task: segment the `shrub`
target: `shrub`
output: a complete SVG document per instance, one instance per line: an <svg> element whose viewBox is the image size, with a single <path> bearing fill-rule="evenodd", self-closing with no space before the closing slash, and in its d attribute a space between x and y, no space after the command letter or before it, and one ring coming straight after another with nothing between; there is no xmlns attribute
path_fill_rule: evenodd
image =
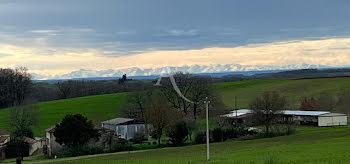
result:
<svg viewBox="0 0 350 164"><path fill-rule="evenodd" d="M214 142L223 142L224 140L224 132L222 128L215 128L212 133L213 138Z"/></svg>
<svg viewBox="0 0 350 164"><path fill-rule="evenodd" d="M110 149L109 148L108 152L113 152L128 151L132 151L133 149L132 144L131 144L128 142L123 140L121 141L120 141L112 145Z"/></svg>
<svg viewBox="0 0 350 164"><path fill-rule="evenodd" d="M14 139L7 144L5 151L6 158L12 158L19 157L24 157L29 156L29 144L20 140Z"/></svg>
<svg viewBox="0 0 350 164"><path fill-rule="evenodd" d="M27 128L24 128L16 130L13 134L15 137L19 137L24 136L31 138L34 138L34 135L31 129Z"/></svg>
<svg viewBox="0 0 350 164"><path fill-rule="evenodd" d="M265 132L259 133L259 137L265 138L268 137L274 137L288 135L294 134L296 130L295 127L296 126L288 125L274 125L273 127L272 125L270 132L268 133Z"/></svg>
<svg viewBox="0 0 350 164"><path fill-rule="evenodd" d="M202 131L198 131L195 136L195 143L197 144L201 144L206 143L206 132Z"/></svg>
<svg viewBox="0 0 350 164"><path fill-rule="evenodd" d="M185 122L178 122L170 129L167 135L170 139L170 142L177 146L182 145L187 140L188 134L188 129Z"/></svg>
<svg viewBox="0 0 350 164"><path fill-rule="evenodd" d="M80 114L67 114L62 120L58 125L57 123L54 133L55 138L56 136L56 141L61 144L67 145L69 147L79 147L79 145L83 145L87 143L89 140L94 138L98 140L100 136L98 130L94 128L94 125L91 120L88 120L88 118Z"/></svg>
<svg viewBox="0 0 350 164"><path fill-rule="evenodd" d="M84 155L88 155L104 153L104 149L101 147L97 147L81 146L73 146L75 147L70 147L64 154L64 156L72 157Z"/></svg>
<svg viewBox="0 0 350 164"><path fill-rule="evenodd" d="M212 132L212 134L214 142L222 142L228 139L238 138L239 137L249 135L253 135L257 133L256 131L252 130L250 130L242 128L215 128Z"/></svg>
<svg viewBox="0 0 350 164"><path fill-rule="evenodd" d="M63 156L68 157L72 157L84 155L90 155L95 154L108 153L124 151L129 151L133 150L133 148L131 144L126 140L122 139L119 139L117 143L113 144L110 148L106 149L102 147L91 147L84 145L86 146L78 146L70 147L63 155Z"/></svg>
<svg viewBox="0 0 350 164"><path fill-rule="evenodd" d="M133 137L134 138L130 139L130 141L136 143L136 144L140 144L147 140L147 139L146 135L142 132L136 132Z"/></svg>

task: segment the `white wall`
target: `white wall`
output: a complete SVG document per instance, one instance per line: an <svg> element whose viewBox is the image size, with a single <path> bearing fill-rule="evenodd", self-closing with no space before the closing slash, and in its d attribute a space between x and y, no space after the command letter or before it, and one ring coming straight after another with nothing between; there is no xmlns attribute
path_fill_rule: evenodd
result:
<svg viewBox="0 0 350 164"><path fill-rule="evenodd" d="M116 134L121 137L119 138L128 139L132 139L135 133L138 132L142 132L147 135L147 132L152 131L151 130L152 126L153 125L149 125L149 123L146 127L146 124L131 124L129 125L120 125L116 126ZM148 130L148 131L146 129L147 126Z"/></svg>
<svg viewBox="0 0 350 164"><path fill-rule="evenodd" d="M318 126L332 126L347 125L347 116L329 116L325 117L319 116L318 119Z"/></svg>

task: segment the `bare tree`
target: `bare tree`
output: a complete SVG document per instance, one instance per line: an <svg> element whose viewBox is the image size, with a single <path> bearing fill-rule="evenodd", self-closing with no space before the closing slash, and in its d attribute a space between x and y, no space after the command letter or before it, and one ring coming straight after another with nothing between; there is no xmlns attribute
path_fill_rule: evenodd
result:
<svg viewBox="0 0 350 164"><path fill-rule="evenodd" d="M344 91L339 95L338 102L336 104L335 110L338 112L346 113L348 116L350 112L350 91Z"/></svg>
<svg viewBox="0 0 350 164"><path fill-rule="evenodd" d="M336 104L334 99L333 96L326 92L322 93L321 93L319 97L316 100L316 104L315 108L318 110L323 110L330 111L334 110Z"/></svg>
<svg viewBox="0 0 350 164"><path fill-rule="evenodd" d="M61 98L65 99L69 98L72 93L73 83L75 83L71 80L70 80L63 82L59 82L56 84L60 92L61 96Z"/></svg>
<svg viewBox="0 0 350 164"><path fill-rule="evenodd" d="M313 98L305 98L307 97L303 98L301 101L301 104L299 109L301 110L305 110L310 111L316 110L316 100Z"/></svg>
<svg viewBox="0 0 350 164"><path fill-rule="evenodd" d="M21 162L26 154L25 148L27 143L24 142L24 137L28 137L33 138L34 136L32 130L33 127L38 125L39 123L39 106L31 101L26 100L20 105L16 105L14 106L9 109L10 113L10 115L8 121L9 126L12 132L11 137L11 141L10 145L12 145L15 147L17 155L17 162L21 163Z"/></svg>
<svg viewBox="0 0 350 164"><path fill-rule="evenodd" d="M199 76L195 76L190 78L191 84L191 88L189 94L189 98L194 102L198 102L192 104L192 108L193 118L196 119L198 114L199 112L200 114L201 109L204 109L204 103L203 103L207 96L208 97L213 97L212 90L210 83L210 78L206 77Z"/></svg>
<svg viewBox="0 0 350 164"><path fill-rule="evenodd" d="M23 67L19 67L21 68L11 69L1 69L0 67L0 107L7 107L19 104L21 104L24 100L30 93L32 90L32 85L31 76L28 72L27 74L27 69Z"/></svg>
<svg viewBox="0 0 350 164"><path fill-rule="evenodd" d="M191 106L191 103L188 102L179 95L174 89L169 79L165 79L163 80L162 81L162 86L161 90L162 94L166 97L169 102L174 108L182 110L187 116L188 111ZM173 75L173 76L180 91L185 97L188 97L191 89L192 85L191 75L187 73L188 74L185 74L181 72L177 72L177 73Z"/></svg>
<svg viewBox="0 0 350 164"><path fill-rule="evenodd" d="M287 105L287 103L286 98L275 91L265 91L262 95L256 98L250 105L250 107L252 111L254 119L259 123L264 125L266 129L266 133L270 133L270 126L275 123L280 115L283 111Z"/></svg>
<svg viewBox="0 0 350 164"><path fill-rule="evenodd" d="M149 90L145 91L139 91L128 93L127 97L126 98L126 102L124 106L121 111L121 115L124 117L133 118L135 118L139 120L144 122L146 121L145 114L145 105L149 97L152 96L152 90Z"/></svg>
<svg viewBox="0 0 350 164"><path fill-rule="evenodd" d="M206 97L213 97L213 92L210 84L212 78L203 76L195 76L190 74L186 74L179 72L173 75L176 82L177 87L178 87L182 95L190 100L195 103L189 102L179 95L173 87L169 79L163 79L162 84L161 92L167 99L174 108L182 110L187 117L190 113L195 120L200 113L201 109L204 109L204 104L202 103Z"/></svg>
<svg viewBox="0 0 350 164"><path fill-rule="evenodd" d="M10 113L9 122L8 120L9 126L13 132L17 132L21 131L25 132L26 131L31 131L32 127L38 125L40 116L39 107L37 104L32 102L32 101L27 100L21 105L17 105L9 109Z"/></svg>
<svg viewBox="0 0 350 164"><path fill-rule="evenodd" d="M160 145L160 141L162 134L163 136L164 129L170 126L175 123L175 122L181 118L181 114L180 112L169 105L165 99L159 96L153 96L148 99L148 100L145 106L147 123L152 124L154 129L155 135L158 141L159 146Z"/></svg>

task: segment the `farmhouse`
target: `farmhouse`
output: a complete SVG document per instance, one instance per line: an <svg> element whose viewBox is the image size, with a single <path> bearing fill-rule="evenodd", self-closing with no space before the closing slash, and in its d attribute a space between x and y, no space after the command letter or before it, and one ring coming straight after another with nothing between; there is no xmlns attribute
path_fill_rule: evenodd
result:
<svg viewBox="0 0 350 164"><path fill-rule="evenodd" d="M101 127L95 127L100 135L98 139L99 140L93 139L91 139L87 144L88 146L93 147L109 147L118 141L118 137L114 135L114 131ZM67 150L67 147L56 142L56 138L54 135L56 125L54 125L46 129L47 147L47 153L49 157L54 157L63 153Z"/></svg>
<svg viewBox="0 0 350 164"><path fill-rule="evenodd" d="M148 135L148 131L149 132L152 125L148 124L144 124L140 122L135 119L127 118L114 118L116 119L107 120L102 122L102 127L105 128L115 131L115 134L124 139L131 139L134 137L135 133L143 133L146 135Z"/></svg>
<svg viewBox="0 0 350 164"><path fill-rule="evenodd" d="M347 118L346 114L336 113L332 113L328 111L312 111L290 110L284 110L282 114L281 115L283 119L283 120L287 120L295 122L302 125L311 125L323 127L324 126L334 126L347 125ZM233 111L225 115L222 116L226 117L236 119L240 121L240 122L244 122L246 119L252 115L252 111L248 109L241 109Z"/></svg>
<svg viewBox="0 0 350 164"><path fill-rule="evenodd" d="M9 141L10 143L10 133L4 130L0 129L0 160L6 159L5 158L5 151L6 145Z"/></svg>
<svg viewBox="0 0 350 164"><path fill-rule="evenodd" d="M47 143L47 139L45 138L37 138L33 139L28 137L23 137L23 141L28 144L28 155L31 156L36 152L43 149L46 145Z"/></svg>

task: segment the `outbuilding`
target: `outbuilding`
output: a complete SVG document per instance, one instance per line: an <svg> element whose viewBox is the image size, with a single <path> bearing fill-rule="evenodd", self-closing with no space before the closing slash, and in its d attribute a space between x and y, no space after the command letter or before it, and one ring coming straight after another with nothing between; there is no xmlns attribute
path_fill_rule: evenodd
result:
<svg viewBox="0 0 350 164"><path fill-rule="evenodd" d="M152 125L148 124L145 124L136 120L137 119L129 118L114 118L116 119L107 120L102 122L102 127L105 128L115 131L115 134L121 138L126 139L132 139L136 133L142 133L148 136L152 128Z"/></svg>
<svg viewBox="0 0 350 164"><path fill-rule="evenodd" d="M347 116L346 114L336 113L327 113L318 116L318 126L334 126L347 125Z"/></svg>
<svg viewBox="0 0 350 164"><path fill-rule="evenodd" d="M336 113L332 113L328 111L312 111L292 110L285 110L278 114L284 119L280 121L288 120L303 125L311 125L323 127L328 126L336 126L347 125L347 118L346 114ZM242 122L249 117L252 116L252 111L248 109L239 109L241 110L236 110L229 113L229 114L224 115L222 116L226 117L239 120L243 120Z"/></svg>

